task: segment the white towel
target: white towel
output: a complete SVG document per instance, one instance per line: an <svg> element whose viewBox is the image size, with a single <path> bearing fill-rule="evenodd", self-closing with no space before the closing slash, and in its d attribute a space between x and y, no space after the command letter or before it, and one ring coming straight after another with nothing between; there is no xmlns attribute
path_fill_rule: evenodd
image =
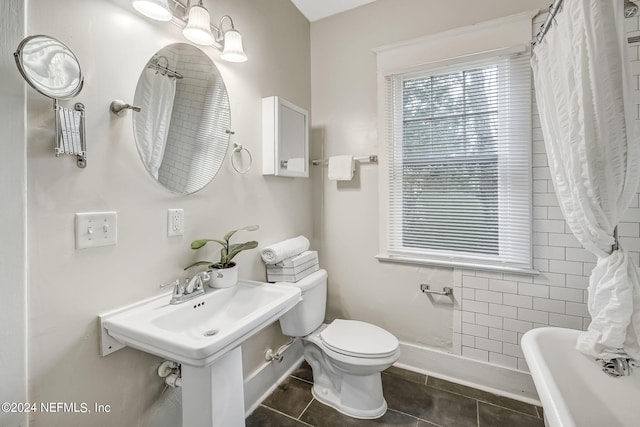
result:
<svg viewBox="0 0 640 427"><path fill-rule="evenodd" d="M274 264L286 259L297 255L308 250L310 245L309 240L303 236L298 236L298 237L290 239L264 247L261 251L261 257L266 264Z"/></svg>
<svg viewBox="0 0 640 427"><path fill-rule="evenodd" d="M352 155L342 155L340 156L333 156L329 157L328 166L328 180L346 181L350 181L353 177L355 172L355 162Z"/></svg>

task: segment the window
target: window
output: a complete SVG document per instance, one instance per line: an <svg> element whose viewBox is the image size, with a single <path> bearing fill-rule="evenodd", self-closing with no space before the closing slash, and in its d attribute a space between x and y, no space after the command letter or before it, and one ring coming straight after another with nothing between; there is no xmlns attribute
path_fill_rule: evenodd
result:
<svg viewBox="0 0 640 427"><path fill-rule="evenodd" d="M388 195L387 256L398 260L522 270L531 268L530 236L531 232L531 80L528 54L518 53L439 68L395 74L386 76L387 93L388 153Z"/></svg>

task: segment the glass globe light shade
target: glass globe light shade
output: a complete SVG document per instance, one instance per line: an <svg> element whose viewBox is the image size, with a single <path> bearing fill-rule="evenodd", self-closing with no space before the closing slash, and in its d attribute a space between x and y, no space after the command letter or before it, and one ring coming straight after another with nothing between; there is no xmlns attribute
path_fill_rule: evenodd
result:
<svg viewBox="0 0 640 427"><path fill-rule="evenodd" d="M133 0L132 4L135 9L142 14L147 17L155 20L162 21L170 21L173 15L169 8L167 0Z"/></svg>
<svg viewBox="0 0 640 427"><path fill-rule="evenodd" d="M212 45L215 40L210 28L210 17L206 7L199 5L195 5L190 7L187 25L183 30L183 36L195 44L204 45Z"/></svg>
<svg viewBox="0 0 640 427"><path fill-rule="evenodd" d="M243 62L247 61L247 57L243 49L242 41L242 37L240 33L235 29L231 29L224 33L224 48L221 57L224 60L231 62Z"/></svg>

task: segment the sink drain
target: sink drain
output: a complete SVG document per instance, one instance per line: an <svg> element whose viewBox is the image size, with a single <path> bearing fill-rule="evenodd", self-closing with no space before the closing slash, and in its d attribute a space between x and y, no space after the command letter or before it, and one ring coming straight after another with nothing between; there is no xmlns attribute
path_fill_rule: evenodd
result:
<svg viewBox="0 0 640 427"><path fill-rule="evenodd" d="M210 330L204 333L205 334L203 335L208 337L216 335L219 331L220 330L214 329L212 330Z"/></svg>

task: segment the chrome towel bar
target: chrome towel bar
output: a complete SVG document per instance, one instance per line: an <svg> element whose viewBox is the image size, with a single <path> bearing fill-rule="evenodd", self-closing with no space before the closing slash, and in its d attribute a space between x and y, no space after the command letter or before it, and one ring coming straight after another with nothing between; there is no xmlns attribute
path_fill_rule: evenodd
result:
<svg viewBox="0 0 640 427"><path fill-rule="evenodd" d="M369 163L377 163L378 161L378 156L376 155L368 155L370 156L366 156L354 157L354 160L358 162ZM311 160L311 164L316 166L326 164L328 163L328 160L324 160L316 159L315 160Z"/></svg>

